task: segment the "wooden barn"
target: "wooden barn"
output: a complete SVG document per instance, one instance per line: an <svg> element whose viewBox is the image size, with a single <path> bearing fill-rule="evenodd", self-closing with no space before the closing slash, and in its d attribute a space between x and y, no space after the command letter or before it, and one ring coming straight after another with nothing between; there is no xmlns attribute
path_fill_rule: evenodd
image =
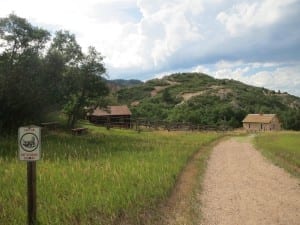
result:
<svg viewBox="0 0 300 225"><path fill-rule="evenodd" d="M131 117L132 113L126 105L121 105L123 106L108 106L107 108L103 109L97 107L92 113L88 114L88 118L90 122L111 127L117 127L130 128L131 124Z"/></svg>
<svg viewBox="0 0 300 225"><path fill-rule="evenodd" d="M248 131L269 131L280 130L281 128L281 124L276 114L248 114L244 119L242 122L243 122L243 127Z"/></svg>

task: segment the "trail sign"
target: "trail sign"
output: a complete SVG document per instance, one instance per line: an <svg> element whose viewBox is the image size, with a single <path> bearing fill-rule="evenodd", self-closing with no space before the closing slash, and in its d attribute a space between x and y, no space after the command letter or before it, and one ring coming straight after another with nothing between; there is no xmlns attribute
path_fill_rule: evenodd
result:
<svg viewBox="0 0 300 225"><path fill-rule="evenodd" d="M41 140L41 136L40 127L32 126L30 127L20 127L18 131L18 136L19 154L19 158L20 160L29 161L35 161L40 159Z"/></svg>

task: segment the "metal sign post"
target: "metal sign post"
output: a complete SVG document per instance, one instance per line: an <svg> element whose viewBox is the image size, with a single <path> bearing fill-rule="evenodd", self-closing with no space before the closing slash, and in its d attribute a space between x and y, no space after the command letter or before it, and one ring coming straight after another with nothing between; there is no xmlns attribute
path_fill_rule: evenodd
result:
<svg viewBox="0 0 300 225"><path fill-rule="evenodd" d="M27 161L27 197L28 221L28 225L36 225L37 220L36 219L36 165L36 161L40 159L41 139L41 135L40 128L35 126L31 126L29 127L20 127L18 131L19 156L20 160Z"/></svg>

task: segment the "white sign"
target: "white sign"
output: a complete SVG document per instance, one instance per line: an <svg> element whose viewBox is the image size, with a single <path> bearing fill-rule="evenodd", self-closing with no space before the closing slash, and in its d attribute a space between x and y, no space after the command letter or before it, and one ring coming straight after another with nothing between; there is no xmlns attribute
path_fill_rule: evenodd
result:
<svg viewBox="0 0 300 225"><path fill-rule="evenodd" d="M18 131L18 136L19 154L19 158L20 160L31 161L35 161L40 159L41 140L41 136L40 127L20 127Z"/></svg>

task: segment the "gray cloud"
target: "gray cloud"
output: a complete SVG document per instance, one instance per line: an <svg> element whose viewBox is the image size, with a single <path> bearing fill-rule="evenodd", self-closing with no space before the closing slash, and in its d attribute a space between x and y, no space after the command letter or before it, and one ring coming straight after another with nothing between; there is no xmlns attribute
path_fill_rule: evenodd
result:
<svg viewBox="0 0 300 225"><path fill-rule="evenodd" d="M45 6L39 5L33 10L34 1L12 0L1 4L0 13L2 17L13 11L21 16L26 17L38 25L45 25L52 30L56 28L69 30L75 33L82 47L93 45L106 57L105 62L111 78L138 78L143 80L152 78L156 74L164 74L168 72L185 71L202 68L216 76L222 74L230 77L234 75L237 79L254 84L248 77L265 77L261 82L266 81L266 77L274 77L278 80L286 80L285 75L286 71L294 80L298 77L300 72L297 66L300 62L300 9L300 0L294 0L200 0L195 1L187 0L110 0L62 1L54 0L50 2L44 2L48 10L44 10ZM299 93L294 90L300 87L287 82L282 82L285 86L279 88ZM232 63L236 66L225 70L226 69L217 67L224 61ZM272 68L248 66L255 64L273 64ZM244 71L242 76L236 76L240 71ZM55 6L62 5L61 9ZM236 65L237 61L241 65ZM276 88L280 86L272 85Z"/></svg>

